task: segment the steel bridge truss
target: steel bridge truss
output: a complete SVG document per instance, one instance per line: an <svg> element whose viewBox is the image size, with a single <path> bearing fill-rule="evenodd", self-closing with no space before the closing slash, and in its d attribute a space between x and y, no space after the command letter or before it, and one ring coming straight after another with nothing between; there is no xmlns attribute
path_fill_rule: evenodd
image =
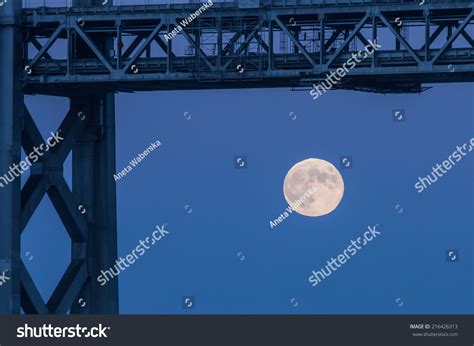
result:
<svg viewBox="0 0 474 346"><path fill-rule="evenodd" d="M0 171L2 175L20 162L22 146L31 166L30 174L22 189L18 178L0 189L0 272L6 272L10 279L0 288L0 313L27 314L57 314L76 313L111 314L118 313L118 280L112 280L104 286L99 285L97 278L101 272L113 266L117 258L116 185L113 176L115 172L115 122L114 93L83 90L74 96L70 95L70 109L56 132L61 138L60 143L46 150L47 145L24 102L24 87L21 83L21 76L25 73L23 59L25 31L19 24L21 17L21 2L7 2L0 9L0 127ZM47 194L71 239L71 258L70 263L49 299L45 302L20 256L21 236L35 211ZM66 159L72 151L72 184L71 189L64 178L63 166ZM94 40L104 47L110 46L110 40L105 37ZM37 152L36 160L28 155ZM44 52L45 59L50 53ZM79 297L86 303L84 307Z"/></svg>
<svg viewBox="0 0 474 346"><path fill-rule="evenodd" d="M160 5L57 9L41 9L27 10L24 14L27 25L26 44L29 52L25 60L25 80L27 92L51 93L66 93L81 83L93 88L101 87L117 91L244 87L306 86L323 79L328 72L342 66L355 51L354 47L361 49L375 40L382 46L377 52L357 65L338 87L383 92L418 92L422 90L422 82L458 82L473 79L474 43L468 29L473 23L473 3L464 1L438 1L420 6L418 1L391 4L335 6L267 7L255 9L240 9L229 3L216 3L186 26L179 24L201 5ZM286 35L293 46L293 53L275 54L276 35ZM411 43L401 33L401 28L422 31L423 42ZM105 36L114 40L114 46L108 51L98 44L97 39ZM89 52L88 57L78 58L78 43ZM182 30L169 41L166 36L181 25ZM63 58L52 58L59 53Z"/></svg>
<svg viewBox="0 0 474 346"><path fill-rule="evenodd" d="M45 195L49 197L71 240L71 261L47 303L42 298L23 261L18 257L19 265L16 269L19 274L20 300L23 311L27 314L104 313L118 313L118 293L116 281L109 282L105 287L100 286L96 280L102 270L113 266L117 257L115 183L112 177L115 172L114 94L103 95L85 95L71 99L70 109L56 133L63 139L60 143L45 152L47 146L28 109L24 105L21 122L21 144L26 154L33 153L36 147L42 149L43 153L37 161L32 164L30 176L21 190L19 214L19 235L23 232ZM63 175L63 165L71 151L73 156L73 186L71 191ZM88 303L85 307L81 306L78 296ZM18 312L19 305L12 309ZM12 266L8 270L13 273Z"/></svg>
<svg viewBox="0 0 474 346"><path fill-rule="evenodd" d="M114 312L100 307L114 305L106 303L114 300L114 283L109 287L101 289L95 287L92 295L92 287L97 285L96 278L101 269L112 263L116 257L116 251L113 247L107 251L97 249L97 244L105 240L117 242L115 239L106 239L114 234L104 234L105 224L114 222L113 213L94 213L93 210L106 210L111 207L115 210L113 201L108 201L113 205L107 205L103 199L104 187L110 189L110 175L114 173L104 160L109 151L103 147L107 136L107 116L107 96L99 97L90 96L71 100L71 107L57 132L63 141L46 152L31 168L31 174L21 191L20 233L24 231L28 223L44 196L48 195L68 233L72 242L71 262L47 303L44 302L24 263L20 259L21 303L24 312L30 314L64 314L68 312ZM45 148L47 144L43 139L26 105L23 110L21 141L25 153L31 153L37 148ZM71 152L73 152L73 193L66 182L63 173L63 163ZM91 306L84 309L78 302L78 295Z"/></svg>

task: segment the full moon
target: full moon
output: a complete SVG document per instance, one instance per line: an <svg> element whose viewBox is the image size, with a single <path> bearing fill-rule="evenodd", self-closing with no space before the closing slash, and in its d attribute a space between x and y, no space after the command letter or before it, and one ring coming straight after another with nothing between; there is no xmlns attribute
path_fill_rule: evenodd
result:
<svg viewBox="0 0 474 346"><path fill-rule="evenodd" d="M321 159L310 158L297 163L289 170L284 180L283 192L286 200L293 210L302 215L313 217L322 216L331 213L339 205L344 193L344 182L342 177L337 168L329 162Z"/></svg>

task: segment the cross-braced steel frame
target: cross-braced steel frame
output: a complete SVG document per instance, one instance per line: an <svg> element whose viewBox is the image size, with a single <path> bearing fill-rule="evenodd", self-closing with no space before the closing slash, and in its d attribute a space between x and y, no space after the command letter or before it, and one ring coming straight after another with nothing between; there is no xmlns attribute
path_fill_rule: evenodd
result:
<svg viewBox="0 0 474 346"><path fill-rule="evenodd" d="M114 94L103 91L98 93L84 90L70 96L70 109L57 131L63 139L58 145L45 152L30 166L31 173L22 189L18 179L0 189L0 271L6 270L11 279L0 288L0 313L14 313L43 314L88 313L105 314L118 312L118 285L116 279L101 287L96 279L101 270L114 265L117 255L116 220L116 191L113 176L115 172L115 129ZM2 71L0 78L0 169L2 173L7 172L13 164L20 162L21 146L27 154L46 145L29 111L23 101L23 86L21 82L24 65L22 54L25 34L22 24L20 2L8 2L0 11L0 63ZM20 236L46 193L50 199L71 239L71 261L63 276L48 301L44 301L20 256ZM72 151L72 191L63 176L63 163ZM110 40L104 37L98 40L105 50ZM78 296L88 303L84 307L80 306Z"/></svg>
<svg viewBox="0 0 474 346"><path fill-rule="evenodd" d="M19 1L8 1L0 10L0 173L8 171L21 158L21 146L27 154L44 142L23 100L24 93L57 95L70 97L70 109L58 130L65 139L32 166L30 175L22 190L19 179L0 189L0 273L5 269L11 278L0 289L0 313L50 313L118 313L118 288L116 279L102 287L95 281L101 269L112 267L117 256L115 169L115 130L114 91L268 87L307 87L325 78L327 73L342 66L356 51L376 40L383 47L359 64L336 87L379 92L421 92L425 83L474 81L474 41L469 31L473 21L473 2L465 0L429 0L422 6L418 0L283 0L262 1L256 8L243 8L242 3L215 3L185 27L180 22L201 5L195 4L128 6L101 5L102 0L76 0L71 8L50 8L22 9ZM20 236L45 194L51 199L72 241L71 263L48 301L44 302L20 257ZM73 181L71 190L63 177L63 162L71 151L73 155ZM422 31L423 42L416 43L401 33L402 28ZM286 37L291 46L289 51L278 50L279 37ZM166 35L182 25L179 35L170 39ZM87 301L85 309L78 305L78 296Z"/></svg>
<svg viewBox="0 0 474 346"><path fill-rule="evenodd" d="M465 0L430 0L423 5L417 0L341 0L335 1L307 0L289 1L275 0L257 8L241 8L232 3L216 3L186 26L180 23L200 6L196 4L97 7L93 8L30 9L24 12L27 33L26 92L66 93L80 85L117 91L247 87L304 87L324 78L328 72L342 66L354 53L375 40L383 46L374 54L357 65L337 87L382 92L421 92L423 83L473 81L474 41L469 32L473 22L473 2ZM275 44L283 34L292 45L291 52L276 53ZM99 46L96 38L105 36L113 39L114 45L108 51ZM424 38L419 42L408 39L401 34L401 28L406 28ZM53 58L54 53L48 54L54 45L62 47L61 57ZM88 52L88 57L78 58L77 42ZM169 33L180 27L180 34L170 39ZM181 47L185 44L192 49L187 51Z"/></svg>

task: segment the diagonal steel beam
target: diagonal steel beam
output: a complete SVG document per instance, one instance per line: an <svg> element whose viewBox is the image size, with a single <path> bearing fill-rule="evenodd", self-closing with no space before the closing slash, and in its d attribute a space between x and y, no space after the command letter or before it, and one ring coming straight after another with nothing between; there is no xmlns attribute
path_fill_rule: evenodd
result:
<svg viewBox="0 0 474 346"><path fill-rule="evenodd" d="M437 53L431 61L433 64L444 54L448 47L452 46L451 45L454 41L463 31L470 22L474 15L474 8L457 29L449 38L445 43L443 46Z"/></svg>
<svg viewBox="0 0 474 346"><path fill-rule="evenodd" d="M33 152L35 147L40 147L41 144L44 144L44 140L33 119L26 105L24 105L23 114L22 142L22 145L25 151L27 156L32 152Z"/></svg>
<svg viewBox="0 0 474 346"><path fill-rule="evenodd" d="M36 37L31 37L30 41L36 49L37 49L39 53L43 47L39 41L38 41ZM44 57L50 59L54 59L48 54L50 53L45 52L44 55Z"/></svg>
<svg viewBox="0 0 474 346"><path fill-rule="evenodd" d="M154 39L156 42L164 52L168 54L168 45L164 42L162 38L156 35ZM174 57L176 57L174 53L172 52L171 51L171 56Z"/></svg>
<svg viewBox="0 0 474 346"><path fill-rule="evenodd" d="M382 13L379 13L378 17L381 19L384 24L392 33L401 44L406 48L409 53L415 60L419 65L422 61L409 44L400 34L397 30L395 30L388 20L385 17Z"/></svg>
<svg viewBox="0 0 474 346"><path fill-rule="evenodd" d="M160 21L145 40L145 41L141 43L140 47L138 49L128 61L123 70L121 71L125 72L129 71L129 70L132 65L136 60L143 52L155 38L155 37L159 31L160 31L164 24Z"/></svg>
<svg viewBox="0 0 474 346"><path fill-rule="evenodd" d="M366 14L362 19L355 27L347 37L343 43L336 51L331 57L327 63L328 68L335 60L336 60L346 47L349 43L349 42L353 40L356 35L363 27L371 15L370 13L366 13Z"/></svg>
<svg viewBox="0 0 474 346"><path fill-rule="evenodd" d="M343 31L343 29L341 28L337 28L331 35L327 42L325 44L324 42L325 38L323 37L321 37L321 42L324 43L324 51L326 52L330 47L336 40Z"/></svg>
<svg viewBox="0 0 474 346"><path fill-rule="evenodd" d="M135 38L122 55L122 58L125 59L129 57L138 46L141 42L146 36L145 34L141 34L136 37Z"/></svg>
<svg viewBox="0 0 474 346"><path fill-rule="evenodd" d="M76 202L74 194L72 193L63 176L48 176L52 181L50 182L50 186L47 192L50 199L73 242L83 242L86 238L88 227L86 218L78 211L79 204Z"/></svg>
<svg viewBox="0 0 474 346"><path fill-rule="evenodd" d="M82 29L76 22L73 22L73 27L74 29L84 41L87 45L97 57L111 73L115 70L114 69L109 62L103 55L95 44Z"/></svg>
<svg viewBox="0 0 474 346"><path fill-rule="evenodd" d="M235 55L229 60L227 62L224 66L224 71L229 66L236 56L239 56L241 53L248 45L254 37L254 36L260 29L261 25L260 21L255 28L250 32L244 41L239 47L235 53Z"/></svg>
<svg viewBox="0 0 474 346"><path fill-rule="evenodd" d="M231 39L227 42L226 46L222 51L223 56L227 54L229 51L231 46L237 42L238 40L242 35L243 34L247 34L247 35L251 34L251 30L238 30ZM269 47L268 45L263 39L259 33L255 33L254 36L255 38L265 51L267 52L269 51Z"/></svg>
<svg viewBox="0 0 474 346"><path fill-rule="evenodd" d="M36 37L31 37L30 41L33 45L38 51L39 52L42 48L43 47ZM45 52L44 57L51 60L60 68L61 66L62 65L47 52Z"/></svg>
<svg viewBox="0 0 474 346"><path fill-rule="evenodd" d="M224 56L230 52L230 48L238 41L242 34L242 30L238 30L234 35L227 43L223 50L222 51L222 56Z"/></svg>
<svg viewBox="0 0 474 346"><path fill-rule="evenodd" d="M472 47L474 47L474 41L470 35L464 30L463 31L462 29L461 34L465 39L471 46Z"/></svg>
<svg viewBox="0 0 474 346"><path fill-rule="evenodd" d="M257 34L261 27L259 22L255 28L251 31L250 32L246 31L243 33L247 35L245 40L244 41L239 47L235 53L236 55L240 55L248 46L252 40L253 39L254 39L256 34Z"/></svg>
<svg viewBox="0 0 474 346"><path fill-rule="evenodd" d="M439 25L437 29L431 34L429 41L429 45L431 45L442 32L447 25L443 24L445 25ZM426 41L421 48L420 49L420 50L424 50L426 45Z"/></svg>
<svg viewBox="0 0 474 346"><path fill-rule="evenodd" d="M32 174L28 179L23 188L21 192L21 203L20 226L20 232L23 232L25 230L26 226L45 195L48 189L49 185L44 175L40 175ZM39 165L43 165L40 162Z"/></svg>
<svg viewBox="0 0 474 346"><path fill-rule="evenodd" d="M289 36L293 43L297 46L299 50L311 64L315 67L318 65L311 55L308 52L298 39L293 35L277 16L275 16L275 21L280 28Z"/></svg>
<svg viewBox="0 0 474 346"><path fill-rule="evenodd" d="M256 39L262 48L267 52L269 52L269 46L267 44L263 39L259 33L257 33L254 35Z"/></svg>
<svg viewBox="0 0 474 346"><path fill-rule="evenodd" d="M54 153L59 162L64 162L71 151L77 139L84 130L91 116L87 110L80 111L79 108L72 105L70 110L65 117L59 128L62 132L63 141L53 148L51 152Z"/></svg>
<svg viewBox="0 0 474 346"><path fill-rule="evenodd" d="M71 307L87 279L87 266L85 260L72 260L66 271L57 286L50 298L47 305L50 312L56 314L65 314Z"/></svg>
<svg viewBox="0 0 474 346"><path fill-rule="evenodd" d="M46 43L40 50L37 54L28 64L31 69L38 61L45 54L56 40L61 32L64 28L65 27L64 23L60 23L59 25L50 37Z"/></svg>
<svg viewBox="0 0 474 346"><path fill-rule="evenodd" d="M369 46L370 44L370 43L361 32L358 32L356 35L359 39L365 46Z"/></svg>
<svg viewBox="0 0 474 346"><path fill-rule="evenodd" d="M21 292L21 305L23 309L26 314L48 314L49 312L48 308L44 302L35 284L22 260L20 260L20 270Z"/></svg>
<svg viewBox="0 0 474 346"><path fill-rule="evenodd" d="M203 59L210 69L212 70L216 67L208 60L208 58L204 52L190 36L185 30L184 28L181 32L186 39L194 48L198 54L199 57Z"/></svg>
<svg viewBox="0 0 474 346"><path fill-rule="evenodd" d="M472 47L474 47L474 41L470 35L464 30L461 31L461 34L464 38L471 46ZM453 25L457 28L459 27L459 23L457 23Z"/></svg>
<svg viewBox="0 0 474 346"><path fill-rule="evenodd" d="M82 121L77 115L77 106L72 105L70 110L61 124L60 129L64 129L64 141L49 151L44 153L39 162L32 162L32 173L25 184L21 192L21 201L20 232L24 231L25 228L44 196L48 191L52 182L54 183L54 177L50 177L50 172L45 170L47 166L62 164L70 153L77 138L82 132L86 125L86 116ZM24 121L22 137L22 144L27 154L34 153L34 148L45 144L43 139L30 113L25 104L24 109Z"/></svg>

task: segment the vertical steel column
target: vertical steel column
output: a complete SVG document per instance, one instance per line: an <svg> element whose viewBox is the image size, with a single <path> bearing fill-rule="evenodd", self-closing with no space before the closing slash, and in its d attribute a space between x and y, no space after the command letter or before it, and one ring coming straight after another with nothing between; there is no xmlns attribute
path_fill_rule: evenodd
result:
<svg viewBox="0 0 474 346"><path fill-rule="evenodd" d="M114 265L117 258L117 226L116 203L116 183L113 177L116 169L115 144L115 93L108 93L99 98L98 106L100 112L99 137L95 147L94 168L94 201L95 223L91 229L90 245L89 249L95 267L91 268L92 280L92 291L95 295L94 309L93 313L107 313L111 314L118 313L118 278L113 279L104 286L100 286L96 279L102 269L107 269Z"/></svg>
<svg viewBox="0 0 474 346"><path fill-rule="evenodd" d="M378 38L377 24L377 20L378 18L375 13L372 13L372 42L377 42ZM377 55L375 50L372 55L372 68L376 67L377 63Z"/></svg>
<svg viewBox="0 0 474 346"><path fill-rule="evenodd" d="M319 32L320 38L319 43L320 41L320 71L322 71L325 63L325 13L321 11L320 12L319 16L320 22L320 28Z"/></svg>
<svg viewBox="0 0 474 346"><path fill-rule="evenodd" d="M424 55L425 53L425 57L424 61L427 62L430 60L430 38L431 34L430 29L431 29L430 16L430 10L426 7L424 11L425 21L425 41L424 45L425 49Z"/></svg>
<svg viewBox="0 0 474 346"><path fill-rule="evenodd" d="M17 164L21 157L21 120L23 112L23 95L21 81L23 47L21 30L20 26L22 1L10 1L5 3L0 8L0 207L0 275L5 274L9 279L2 280L3 284L0 287L0 314L20 314L20 298L21 289L20 276L20 231L19 227L20 213L20 177L16 177L12 182L5 181L3 176L10 170L13 164Z"/></svg>
<svg viewBox="0 0 474 346"><path fill-rule="evenodd" d="M117 68L120 69L122 68L122 56L123 52L122 51L123 47L122 32L122 21L119 19L116 20L117 32L117 45L116 60Z"/></svg>
<svg viewBox="0 0 474 346"><path fill-rule="evenodd" d="M173 72L172 71L172 59L173 51L172 40L167 40L166 45L167 66L166 72L169 73ZM169 33L171 30L170 19L169 15L167 15L166 20L166 26Z"/></svg>
<svg viewBox="0 0 474 346"><path fill-rule="evenodd" d="M194 48L195 52L196 64L198 74L199 73L201 72L201 56L202 58L201 51L201 38L199 29L194 31L195 38L196 48Z"/></svg>
<svg viewBox="0 0 474 346"><path fill-rule="evenodd" d="M113 176L115 172L115 95L111 93L96 94L92 95L84 91L83 96L76 96L71 99L71 108L84 109L86 117L90 117L88 125L73 149L73 192L83 203L87 211L89 229L86 243L73 243L72 250L72 257L78 259L87 258L89 279L82 289L80 295L87 303L86 308L81 308L76 301L70 313L118 314L118 278L113 279L103 286L96 280L102 271L114 266L117 258L116 188ZM106 57L110 56L109 51L114 49L113 38L100 37L98 46L103 48ZM75 4L83 7L88 6L102 6L103 0L78 0ZM113 6L111 0L104 6Z"/></svg>
<svg viewBox="0 0 474 346"><path fill-rule="evenodd" d="M222 46L223 42L222 21L222 17L220 12L219 15L216 19L217 37L217 61L216 66L217 70L221 70L222 64Z"/></svg>
<svg viewBox="0 0 474 346"><path fill-rule="evenodd" d="M269 17L268 22L268 64L267 68L270 72L273 68L273 64L274 44L274 38L273 23L273 19Z"/></svg>
<svg viewBox="0 0 474 346"><path fill-rule="evenodd" d="M451 37L453 34L453 27L452 23L449 23L447 27L447 34L446 41L448 41ZM447 48L448 49L452 49L452 44L449 44Z"/></svg>

